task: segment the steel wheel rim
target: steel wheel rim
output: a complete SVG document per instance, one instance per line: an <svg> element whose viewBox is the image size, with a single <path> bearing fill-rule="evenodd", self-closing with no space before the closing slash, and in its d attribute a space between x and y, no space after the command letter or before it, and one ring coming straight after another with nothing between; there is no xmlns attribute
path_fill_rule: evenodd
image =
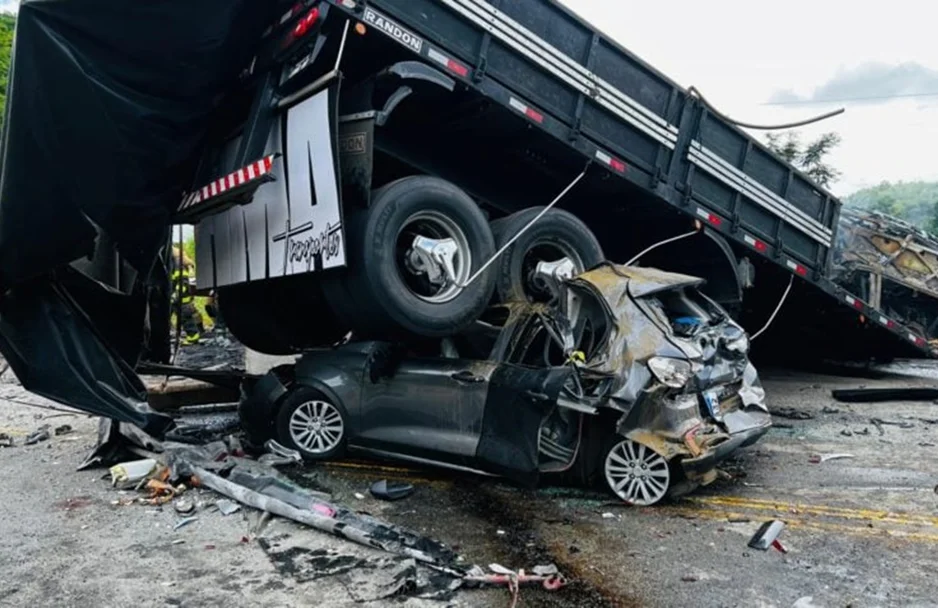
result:
<svg viewBox="0 0 938 608"><path fill-rule="evenodd" d="M428 210L413 214L403 223L397 237L397 264L400 275L408 289L414 296L424 301L435 304L446 303L456 298L463 290L458 286L465 283L471 275L472 265L472 255L467 236L461 227L447 215L433 210ZM455 281L436 289L419 280L419 275L407 260L409 249L415 235L433 239L452 239L458 248L454 259Z"/></svg>
<svg viewBox="0 0 938 608"><path fill-rule="evenodd" d="M605 461L604 472L608 485L617 496L627 503L641 506L645 506L657 503L666 495L670 480L670 473L667 461L661 455L644 445L629 439L625 439L614 446L609 452Z"/></svg>
<svg viewBox="0 0 938 608"><path fill-rule="evenodd" d="M329 402L318 400L312 400L303 403L297 407L291 415L289 421L289 430L291 438L296 445L308 453L317 455L326 454L339 446L344 436L344 425L341 414L335 406Z"/></svg>
<svg viewBox="0 0 938 608"><path fill-rule="evenodd" d="M572 248L564 244L548 241L544 239L539 239L529 245L529 249L522 258L521 269L525 292L529 300L536 302L550 302L550 292L534 278L536 268L539 262L558 262L568 258L576 268L574 277L585 271L584 264L579 254Z"/></svg>

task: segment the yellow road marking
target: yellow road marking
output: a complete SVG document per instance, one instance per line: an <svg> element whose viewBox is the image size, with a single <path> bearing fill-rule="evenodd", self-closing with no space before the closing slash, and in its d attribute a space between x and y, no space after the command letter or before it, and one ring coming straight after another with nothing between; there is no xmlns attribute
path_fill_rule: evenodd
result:
<svg viewBox="0 0 938 608"><path fill-rule="evenodd" d="M934 527L938 527L938 517L920 514L902 514L888 511L814 505L777 500L754 499L737 497L689 497L688 501L705 504L768 511L791 514L792 509L802 513L820 516L847 519L870 520L908 525L920 525Z"/></svg>
<svg viewBox="0 0 938 608"><path fill-rule="evenodd" d="M928 542L938 542L938 534L930 534L883 528L874 528L854 526L815 521L808 521L787 516L781 518L788 527L795 529L803 528L842 533L873 538L887 538L904 539ZM675 508L668 511L673 514L695 516L703 519L720 520L725 520L730 517L737 518L749 517L751 515L741 512L704 509L689 509Z"/></svg>

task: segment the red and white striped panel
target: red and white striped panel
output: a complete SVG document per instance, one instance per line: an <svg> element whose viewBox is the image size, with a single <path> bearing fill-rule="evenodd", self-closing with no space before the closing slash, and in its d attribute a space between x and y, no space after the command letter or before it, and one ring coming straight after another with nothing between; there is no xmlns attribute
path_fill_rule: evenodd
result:
<svg viewBox="0 0 938 608"><path fill-rule="evenodd" d="M918 346L922 347L926 345L926 341L924 338L911 333L909 333L909 339Z"/></svg>
<svg viewBox="0 0 938 608"><path fill-rule="evenodd" d="M697 216L714 226L720 226L723 222L722 218L715 214L701 207L697 207L696 212Z"/></svg>
<svg viewBox="0 0 938 608"><path fill-rule="evenodd" d="M765 242L745 234L744 234L743 238L746 243L751 247L757 251L761 253L767 253L768 246Z"/></svg>
<svg viewBox="0 0 938 608"><path fill-rule="evenodd" d="M432 60L441 65L450 71L462 77L466 77L470 70L464 65L429 46L428 51L428 57Z"/></svg>
<svg viewBox="0 0 938 608"><path fill-rule="evenodd" d="M509 100L509 105L514 109L524 115L528 118L538 123L543 123L544 119L543 114L532 108L518 99L511 97Z"/></svg>
<svg viewBox="0 0 938 608"><path fill-rule="evenodd" d="M242 186L258 179L271 172L275 155L270 155L230 174L214 181L186 195L183 200L178 210L182 211L194 205L207 201L228 191Z"/></svg>
<svg viewBox="0 0 938 608"><path fill-rule="evenodd" d="M597 150L595 158L615 171L619 173L626 173L626 163L606 153L601 150Z"/></svg>

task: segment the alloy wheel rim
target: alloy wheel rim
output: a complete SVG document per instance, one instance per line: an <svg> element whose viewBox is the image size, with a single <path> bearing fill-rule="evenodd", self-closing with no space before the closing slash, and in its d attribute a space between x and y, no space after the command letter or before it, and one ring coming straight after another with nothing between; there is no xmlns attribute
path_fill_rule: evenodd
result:
<svg viewBox="0 0 938 608"><path fill-rule="evenodd" d="M333 450L340 445L344 435L344 425L341 414L333 404L319 400L312 400L303 403L295 409L289 420L289 429L291 437L296 445L311 454L325 454Z"/></svg>
<svg viewBox="0 0 938 608"><path fill-rule="evenodd" d="M626 502L634 505L645 506L657 503L666 495L670 481L670 473L667 461L661 455L644 445L629 439L625 439L614 446L607 455L604 470L608 485L617 496Z"/></svg>

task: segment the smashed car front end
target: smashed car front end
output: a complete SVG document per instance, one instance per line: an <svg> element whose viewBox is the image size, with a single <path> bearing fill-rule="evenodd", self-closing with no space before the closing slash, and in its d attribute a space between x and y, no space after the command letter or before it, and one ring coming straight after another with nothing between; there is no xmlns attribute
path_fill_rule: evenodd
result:
<svg viewBox="0 0 938 608"><path fill-rule="evenodd" d="M739 448L753 444L772 426L763 391L757 372L748 359L748 339L745 333L722 309L699 292L700 279L648 269L619 267L608 265L580 276L571 286L586 296L581 301L603 307L608 327L602 347L594 349L585 366L594 372L606 373L613 378L603 406L621 412L616 429L618 435L644 445L663 457L693 485L707 484L717 478L717 465ZM587 303L581 316L590 317Z"/></svg>

